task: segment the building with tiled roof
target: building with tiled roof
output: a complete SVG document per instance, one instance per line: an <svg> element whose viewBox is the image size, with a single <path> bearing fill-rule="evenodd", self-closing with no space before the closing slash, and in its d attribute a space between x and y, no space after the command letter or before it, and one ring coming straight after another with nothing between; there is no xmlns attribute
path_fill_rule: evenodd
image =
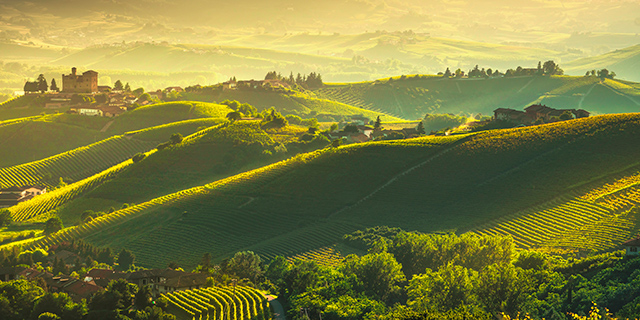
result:
<svg viewBox="0 0 640 320"><path fill-rule="evenodd" d="M627 241L623 243L623 248L624 246L627 255L631 255L631 256L640 254L640 236L635 238Z"/></svg>

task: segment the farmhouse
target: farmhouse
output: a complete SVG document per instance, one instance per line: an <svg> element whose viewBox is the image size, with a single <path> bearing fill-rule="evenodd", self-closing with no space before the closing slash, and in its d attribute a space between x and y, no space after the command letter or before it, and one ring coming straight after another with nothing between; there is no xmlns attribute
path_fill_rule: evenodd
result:
<svg viewBox="0 0 640 320"><path fill-rule="evenodd" d="M498 120L521 124L530 124L540 119L546 122L551 121L555 118L559 118L563 114L567 112L576 118L582 118L589 117L590 113L588 111L581 109L556 109L540 104L536 104L525 108L525 111L521 111L507 108L499 108L494 111L494 120Z"/></svg>
<svg viewBox="0 0 640 320"><path fill-rule="evenodd" d="M92 70L87 71L80 75L77 74L77 68L73 67L72 69L72 73L68 75L62 75L63 85L62 93L91 93L98 92L98 73Z"/></svg>
<svg viewBox="0 0 640 320"><path fill-rule="evenodd" d="M46 187L38 186L25 186L21 187L13 186L13 187L2 189L0 189L0 207L8 207L16 205L21 202L29 200L39 195L43 194L47 192Z"/></svg>
<svg viewBox="0 0 640 320"><path fill-rule="evenodd" d="M634 256L640 254L640 237L637 237L637 238L629 240L623 243L626 253L626 255Z"/></svg>

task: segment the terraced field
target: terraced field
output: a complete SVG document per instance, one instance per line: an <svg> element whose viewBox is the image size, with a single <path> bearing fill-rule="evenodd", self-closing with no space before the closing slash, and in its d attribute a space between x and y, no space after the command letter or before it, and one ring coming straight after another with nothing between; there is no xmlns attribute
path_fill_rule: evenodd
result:
<svg viewBox="0 0 640 320"><path fill-rule="evenodd" d="M530 76L503 78L475 79L446 79L435 77L409 76L404 79L395 78L391 81L384 79L378 81L347 84L329 84L314 92L320 97L408 119L423 118L426 113L478 114L491 115L496 108L523 108L535 103L542 103L554 108L577 109L585 109L596 114L602 114L640 111L638 98L640 91L634 86L621 81L608 79L602 83L598 77L571 77L567 76L535 77Z"/></svg>
<svg viewBox="0 0 640 320"><path fill-rule="evenodd" d="M293 256L332 245L344 234L365 227L385 225L424 232L459 231L473 230L490 234L512 234L520 248L546 246L559 239L566 239L579 230L609 221L613 229L606 235L615 241L633 231L634 215L625 215L612 205L605 206L606 194L624 189L619 198L631 201L637 196L633 177L625 183L606 180L637 168L640 154L640 114L627 114L596 117L532 127L490 131L461 136L435 137L368 143L320 150L205 185L154 199L101 217L83 225L63 230L47 238L34 242L32 246L44 246L79 237L98 246L109 246L116 250L125 247L133 251L141 265L149 267L163 266L178 257L189 267L195 264L203 254L208 252L218 261L238 251L253 250L268 259L276 255ZM581 199L585 186L608 182L613 186L601 191L595 199ZM597 250L603 250L610 245L603 241L586 244ZM619 208L630 209L629 204L621 203ZM158 249L167 254L157 256Z"/></svg>
<svg viewBox="0 0 640 320"><path fill-rule="evenodd" d="M127 138L123 136L116 136L93 144L37 161L6 168L0 168L0 188L38 184L50 187L56 186L61 177L68 181L76 181L100 172L131 157L137 153L149 151L158 143Z"/></svg>
<svg viewBox="0 0 640 320"><path fill-rule="evenodd" d="M262 294L253 288L243 286L229 287L224 286L172 292L163 294L162 297L166 298L170 304L169 311L175 314L178 319L217 320L267 320L272 319L271 313L267 301Z"/></svg>
<svg viewBox="0 0 640 320"><path fill-rule="evenodd" d="M342 263L344 257L340 251L336 250L334 246L327 246L292 256L288 257L287 260L292 263L300 260L305 261L307 260L314 261L320 265L329 267L336 266Z"/></svg>
<svg viewBox="0 0 640 320"><path fill-rule="evenodd" d="M9 208L13 218L17 222L27 220L55 209L72 200L91 190L105 181L112 178L133 163L132 160L127 160L121 163L90 177L58 189L46 193L38 196L28 201L22 202L15 206Z"/></svg>
<svg viewBox="0 0 640 320"><path fill-rule="evenodd" d="M479 234L502 235L512 235L517 246L524 249L545 248L553 250L553 248L592 251L598 252L619 248L622 243L636 235L640 228L640 186L640 173L613 180L578 197L571 197L559 198L552 202L546 203L540 207L527 210L511 216L506 216L476 228L471 231Z"/></svg>

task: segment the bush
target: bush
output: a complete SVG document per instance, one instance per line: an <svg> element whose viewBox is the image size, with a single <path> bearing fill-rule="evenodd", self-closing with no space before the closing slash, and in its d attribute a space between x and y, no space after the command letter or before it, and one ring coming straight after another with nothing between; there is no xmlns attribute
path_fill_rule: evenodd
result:
<svg viewBox="0 0 640 320"><path fill-rule="evenodd" d="M56 232L60 230L64 227L60 218L56 216L56 217L51 218L46 221L44 229L43 228L44 233L48 235Z"/></svg>
<svg viewBox="0 0 640 320"><path fill-rule="evenodd" d="M132 158L133 162L136 163L140 162L142 160L146 157L146 154L140 153L136 153Z"/></svg>
<svg viewBox="0 0 640 320"><path fill-rule="evenodd" d="M8 209L0 209L0 228L10 225L13 220L11 213Z"/></svg>

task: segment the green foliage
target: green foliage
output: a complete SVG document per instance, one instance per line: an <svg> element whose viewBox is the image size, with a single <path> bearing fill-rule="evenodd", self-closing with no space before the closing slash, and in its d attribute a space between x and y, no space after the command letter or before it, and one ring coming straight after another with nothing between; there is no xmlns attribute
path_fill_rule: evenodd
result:
<svg viewBox="0 0 640 320"><path fill-rule="evenodd" d="M369 254L359 258L355 256L350 256L346 258L342 268L343 274L353 274L362 282L364 289L364 293L368 296L381 301L395 301L400 295L400 285L406 280L402 270L402 266L397 262L392 254L384 252L381 253Z"/></svg>
<svg viewBox="0 0 640 320"><path fill-rule="evenodd" d="M7 209L0 209L0 228L10 225L13 221L13 218L10 211Z"/></svg>
<svg viewBox="0 0 640 320"><path fill-rule="evenodd" d="M146 156L146 154L142 153L137 153L132 157L132 161L135 163L137 163L143 160Z"/></svg>
<svg viewBox="0 0 640 320"><path fill-rule="evenodd" d="M134 265L135 259L135 255L130 251L123 248L118 255L117 259L118 267L121 270L128 270L130 266Z"/></svg>
<svg viewBox="0 0 640 320"><path fill-rule="evenodd" d="M169 140L173 145L181 143L183 140L183 136L179 133L176 133L172 134Z"/></svg>
<svg viewBox="0 0 640 320"><path fill-rule="evenodd" d="M457 116L449 114L427 114L424 118L421 123L425 132L438 131L447 128L454 128L459 126L467 122L467 118L463 116Z"/></svg>
<svg viewBox="0 0 640 320"><path fill-rule="evenodd" d="M51 234L56 232L62 229L63 228L63 224L60 218L56 216L51 218L46 221L44 229L44 233L47 234Z"/></svg>
<svg viewBox="0 0 640 320"><path fill-rule="evenodd" d="M262 275L263 272L262 267L262 260L260 256L251 251L245 251L241 252L237 252L229 261L226 267L227 271L231 274L235 274L240 278L246 278L251 280L255 282L258 276Z"/></svg>
<svg viewBox="0 0 640 320"><path fill-rule="evenodd" d="M475 300L473 293L473 278L476 277L476 272L461 266L448 263L441 266L435 272L427 268L424 274L418 275L412 278L407 289L407 294L409 298L407 304L419 312L431 311L444 311L453 310L463 305L473 304Z"/></svg>
<svg viewBox="0 0 640 320"><path fill-rule="evenodd" d="M3 319L12 320L21 320L28 319L30 315L36 300L44 294L44 290L32 282L25 280L14 280L16 281L0 282L0 313L3 315Z"/></svg>

